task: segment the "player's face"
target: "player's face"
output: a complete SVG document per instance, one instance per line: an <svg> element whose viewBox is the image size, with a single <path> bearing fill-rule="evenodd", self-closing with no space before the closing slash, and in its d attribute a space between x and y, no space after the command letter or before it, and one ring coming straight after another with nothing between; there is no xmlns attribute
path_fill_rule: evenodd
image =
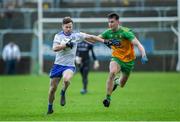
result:
<svg viewBox="0 0 180 122"><path fill-rule="evenodd" d="M70 23L64 24L62 26L64 33L68 34L72 32L73 27L73 23L71 21Z"/></svg>
<svg viewBox="0 0 180 122"><path fill-rule="evenodd" d="M118 27L120 22L119 21L119 20L114 19L116 18L110 18L108 21L109 28L113 29L111 30L116 30Z"/></svg>

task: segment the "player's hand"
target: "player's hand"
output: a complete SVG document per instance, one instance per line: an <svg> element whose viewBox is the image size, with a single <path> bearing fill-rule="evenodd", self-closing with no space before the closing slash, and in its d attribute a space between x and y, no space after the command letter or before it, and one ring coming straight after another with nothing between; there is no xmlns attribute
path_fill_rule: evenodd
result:
<svg viewBox="0 0 180 122"><path fill-rule="evenodd" d="M111 39L113 40L104 40L104 44L110 48L112 46L120 46L120 44L119 40L115 39Z"/></svg>
<svg viewBox="0 0 180 122"><path fill-rule="evenodd" d="M111 39L113 40L109 40L112 42L112 46L120 46L120 41L116 39Z"/></svg>
<svg viewBox="0 0 180 122"><path fill-rule="evenodd" d="M109 40L104 40L104 44L110 48L111 48L112 44L113 43Z"/></svg>
<svg viewBox="0 0 180 122"><path fill-rule="evenodd" d="M143 56L141 59L141 63L144 64L145 64L149 61L148 60L147 56Z"/></svg>
<svg viewBox="0 0 180 122"><path fill-rule="evenodd" d="M76 64L79 64L77 65L81 64L82 60L81 62L82 58L78 56L76 56L75 59Z"/></svg>
<svg viewBox="0 0 180 122"><path fill-rule="evenodd" d="M74 43L70 41L69 41L66 43L66 47L68 47L72 49L74 45Z"/></svg>
<svg viewBox="0 0 180 122"><path fill-rule="evenodd" d="M94 61L94 67L93 65L94 69L98 69L99 67L99 61L97 60Z"/></svg>

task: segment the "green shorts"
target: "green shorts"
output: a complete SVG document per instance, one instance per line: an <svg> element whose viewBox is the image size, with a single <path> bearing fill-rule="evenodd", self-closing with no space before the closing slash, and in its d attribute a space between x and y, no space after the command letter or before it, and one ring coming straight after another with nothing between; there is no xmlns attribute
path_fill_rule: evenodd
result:
<svg viewBox="0 0 180 122"><path fill-rule="evenodd" d="M113 58L110 60L114 61L120 65L121 69L121 71L127 75L129 75L132 70L133 70L135 62L133 61L135 60L128 62L124 62L115 57L111 57Z"/></svg>

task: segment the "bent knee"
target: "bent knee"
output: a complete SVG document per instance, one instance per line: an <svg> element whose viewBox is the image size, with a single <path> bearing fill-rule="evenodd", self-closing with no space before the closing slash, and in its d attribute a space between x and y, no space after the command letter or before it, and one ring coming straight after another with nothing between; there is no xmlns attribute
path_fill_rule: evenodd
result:
<svg viewBox="0 0 180 122"><path fill-rule="evenodd" d="M128 79L128 77L125 77L121 79L120 83L120 87L123 88L125 85Z"/></svg>
<svg viewBox="0 0 180 122"><path fill-rule="evenodd" d="M70 84L70 80L64 80L65 85L66 84Z"/></svg>
<svg viewBox="0 0 180 122"><path fill-rule="evenodd" d="M71 82L70 81L71 77L63 77L64 84L65 83Z"/></svg>
<svg viewBox="0 0 180 122"><path fill-rule="evenodd" d="M110 70L109 75L112 76L116 74L116 70Z"/></svg>
<svg viewBox="0 0 180 122"><path fill-rule="evenodd" d="M58 87L52 86L51 85L50 92L55 92L57 88Z"/></svg>
<svg viewBox="0 0 180 122"><path fill-rule="evenodd" d="M63 80L68 82L69 81L70 81L73 75L69 74L70 75L65 75L63 76Z"/></svg>

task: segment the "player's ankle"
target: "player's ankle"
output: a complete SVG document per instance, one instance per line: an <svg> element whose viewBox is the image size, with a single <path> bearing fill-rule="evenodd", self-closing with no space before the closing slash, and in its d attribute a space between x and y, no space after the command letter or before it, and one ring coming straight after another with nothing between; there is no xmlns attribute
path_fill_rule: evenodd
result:
<svg viewBox="0 0 180 122"><path fill-rule="evenodd" d="M110 101L111 101L111 95L106 95L106 99Z"/></svg>
<svg viewBox="0 0 180 122"><path fill-rule="evenodd" d="M61 95L64 96L65 94L65 90L62 89L61 91Z"/></svg>
<svg viewBox="0 0 180 122"><path fill-rule="evenodd" d="M48 106L48 111L52 111L53 107L53 105L49 103Z"/></svg>

